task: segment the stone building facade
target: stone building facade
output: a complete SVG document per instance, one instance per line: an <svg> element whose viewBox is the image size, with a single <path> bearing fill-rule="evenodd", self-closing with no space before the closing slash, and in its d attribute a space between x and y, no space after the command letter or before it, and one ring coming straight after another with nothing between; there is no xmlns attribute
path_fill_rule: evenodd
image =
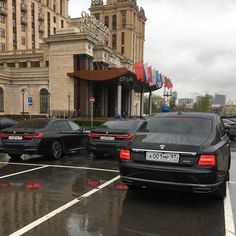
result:
<svg viewBox="0 0 236 236"><path fill-rule="evenodd" d="M48 10L53 11L62 11L63 15L57 14L56 22L61 22L64 20L63 26L59 24L52 34L45 34L42 45L38 34L34 46L30 44L23 49L20 47L13 51L9 45L9 49L0 53L0 115L14 115L18 114L29 115L41 115L65 117L70 117L76 115L85 116L89 116L91 106L89 102L89 97L95 96L94 111L96 116L114 116L115 112L122 113L127 113L133 116L139 116L142 112L142 96L143 92L150 92L154 89L143 83L137 80L135 75L131 70L133 62L143 59L144 27L138 34L137 27L131 25L134 19L140 19L139 25L142 26L146 19L143 9L139 9L136 4L136 1L128 0L107 1L107 5L103 6L106 10L108 5L113 10L113 5L119 5L118 9L127 9L127 25L123 30L127 30L125 34L125 54L118 50L119 45L117 42L117 51L110 42L114 33L104 25L102 20L98 21L95 17L94 7L100 9L103 5L103 1L91 1L91 10L93 17L83 11L81 18L68 19L68 1L32 1L23 1L28 7L27 12L31 12L36 9L36 5L32 8L32 3L38 3L37 7L45 8L48 16ZM117 35L122 35L122 31L117 31ZM117 30L121 29L118 22ZM131 36L132 45L129 44ZM33 15L38 15L37 10ZM94 3L98 2L99 7ZM10 1L5 1L8 5ZM132 13L130 12L132 8L134 9ZM62 5L64 10L60 9ZM120 14L119 10L116 14ZM131 23L128 22L132 19Z"/></svg>

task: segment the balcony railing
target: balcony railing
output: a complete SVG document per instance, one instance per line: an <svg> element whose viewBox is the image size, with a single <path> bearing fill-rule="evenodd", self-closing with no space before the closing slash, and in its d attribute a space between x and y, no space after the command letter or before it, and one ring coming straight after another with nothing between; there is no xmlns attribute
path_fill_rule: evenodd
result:
<svg viewBox="0 0 236 236"><path fill-rule="evenodd" d="M43 26L39 26L39 31L40 33L44 33L44 29Z"/></svg>
<svg viewBox="0 0 236 236"><path fill-rule="evenodd" d="M22 3L21 4L21 11L23 12L27 12L27 8L26 4Z"/></svg>
<svg viewBox="0 0 236 236"><path fill-rule="evenodd" d="M7 8L6 6L2 5L0 7L0 15L5 16L7 16L8 13Z"/></svg>
<svg viewBox="0 0 236 236"><path fill-rule="evenodd" d="M27 17L23 16L21 18L21 24L26 25L27 25L28 21L27 23Z"/></svg>
<svg viewBox="0 0 236 236"><path fill-rule="evenodd" d="M39 14L38 19L40 21L44 21L44 16L41 14Z"/></svg>

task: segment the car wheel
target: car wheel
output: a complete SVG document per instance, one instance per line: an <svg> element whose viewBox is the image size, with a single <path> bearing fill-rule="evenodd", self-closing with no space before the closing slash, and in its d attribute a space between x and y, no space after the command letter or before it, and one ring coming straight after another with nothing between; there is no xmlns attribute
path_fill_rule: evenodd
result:
<svg viewBox="0 0 236 236"><path fill-rule="evenodd" d="M51 157L54 159L58 159L62 157L63 153L63 149L61 143L57 140L56 140L52 142L51 147Z"/></svg>
<svg viewBox="0 0 236 236"><path fill-rule="evenodd" d="M218 188L214 193L214 196L217 198L215 199L223 200L224 200L224 199L226 196L226 181L224 181Z"/></svg>
<svg viewBox="0 0 236 236"><path fill-rule="evenodd" d="M94 154L96 158L102 158L103 157L103 153L101 152L94 151Z"/></svg>

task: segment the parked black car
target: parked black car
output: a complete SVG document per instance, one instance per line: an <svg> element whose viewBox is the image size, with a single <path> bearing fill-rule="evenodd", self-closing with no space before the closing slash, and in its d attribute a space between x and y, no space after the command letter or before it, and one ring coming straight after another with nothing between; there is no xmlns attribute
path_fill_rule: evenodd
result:
<svg viewBox="0 0 236 236"><path fill-rule="evenodd" d="M2 130L2 129L10 127L16 124L17 122L16 120L6 117L0 117L0 130Z"/></svg>
<svg viewBox="0 0 236 236"><path fill-rule="evenodd" d="M218 115L209 113L163 113L149 117L136 133L135 136L128 145L120 150L120 174L123 182L130 186L154 185L159 187L189 190L198 193L213 193L221 197L226 196L226 182L229 178L230 158L230 141L225 132L222 120Z"/></svg>
<svg viewBox="0 0 236 236"><path fill-rule="evenodd" d="M143 120L141 119L115 119L106 122L97 128L90 131L92 132L87 136L89 136L88 149L92 151L97 158L101 157L106 153L118 155L119 153L120 147L124 145L124 141L125 142L133 138L134 134L143 122Z"/></svg>
<svg viewBox="0 0 236 236"><path fill-rule="evenodd" d="M230 138L231 140L235 138L236 136L236 123L233 121L229 119L222 119L223 121L224 127L227 134Z"/></svg>
<svg viewBox="0 0 236 236"><path fill-rule="evenodd" d="M36 154L49 156L53 158L57 159L61 157L65 154L75 152L83 148L86 148L87 142L87 132L82 128L74 122L66 119L39 118L37 119L31 119L22 121L11 127L4 130L0 132L0 151L6 153L10 156L14 158L18 158L23 154Z"/></svg>

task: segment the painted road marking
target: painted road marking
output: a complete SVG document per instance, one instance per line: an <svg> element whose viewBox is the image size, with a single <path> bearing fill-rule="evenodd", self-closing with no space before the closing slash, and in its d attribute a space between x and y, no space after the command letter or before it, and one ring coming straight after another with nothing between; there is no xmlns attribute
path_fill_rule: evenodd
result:
<svg viewBox="0 0 236 236"><path fill-rule="evenodd" d="M231 182L230 180L229 184L236 184L236 182Z"/></svg>
<svg viewBox="0 0 236 236"><path fill-rule="evenodd" d="M44 165L46 166L42 166L37 168L32 169L19 172L18 172L11 174L3 176L0 176L0 179L6 178L17 175L25 173L34 171L48 167L49 166Z"/></svg>
<svg viewBox="0 0 236 236"><path fill-rule="evenodd" d="M62 212L67 209L76 204L82 200L90 196L100 190L114 182L120 178L120 176L116 176L116 177L108 181L94 189L73 200L62 206L49 213L35 221L29 224L17 231L11 234L10 236L19 236L29 231L35 227L41 224L51 218Z"/></svg>
<svg viewBox="0 0 236 236"><path fill-rule="evenodd" d="M40 166L44 167L43 166L59 168L66 168L77 169L88 170L101 171L108 172L119 173L119 170L104 169L100 168L85 167L71 166L55 165L49 165L39 164L23 163L7 163L7 165L21 165L26 166L24 165L29 166ZM0 164L6 164L6 162L0 162Z"/></svg>
<svg viewBox="0 0 236 236"><path fill-rule="evenodd" d="M232 209L230 197L229 187L229 183L227 181L227 187L226 192L227 194L224 200L224 210L225 226L226 236L235 236L235 230L233 214Z"/></svg>

